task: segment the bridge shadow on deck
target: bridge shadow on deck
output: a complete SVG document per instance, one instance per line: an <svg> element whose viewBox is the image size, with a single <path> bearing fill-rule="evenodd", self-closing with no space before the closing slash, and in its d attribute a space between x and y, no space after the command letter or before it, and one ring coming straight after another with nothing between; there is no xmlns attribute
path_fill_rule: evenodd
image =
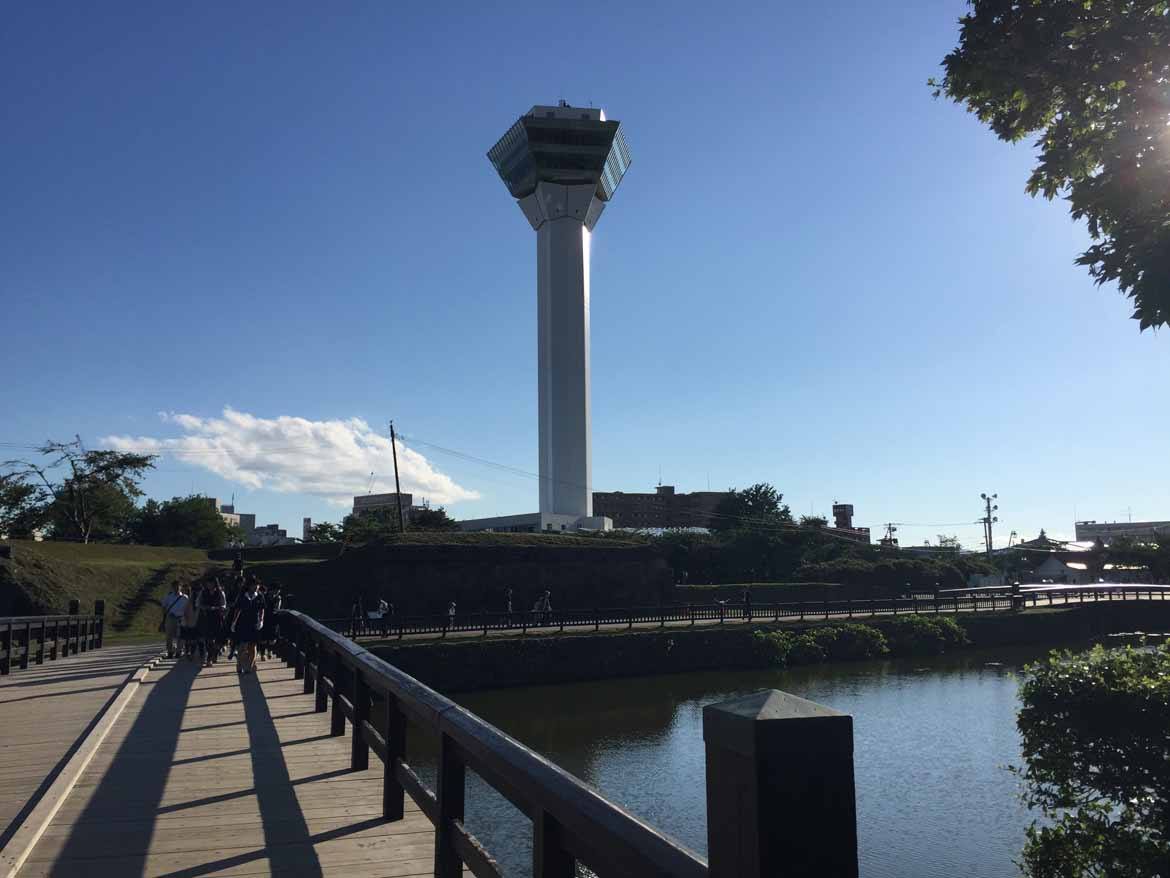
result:
<svg viewBox="0 0 1170 878"><path fill-rule="evenodd" d="M160 667L160 674L141 690L138 711L127 710L125 732L115 729L106 745L112 754L103 761L99 755L87 773L97 778L96 786L74 790L76 806L61 813L46 839L48 846L20 877L86 873L89 877L190 878L226 874L289 875L298 878L322 878L326 875L316 846L385 826L385 820L357 807L347 820L339 811L330 821L305 816L300 796L306 785L341 780L352 771L316 755L316 748L330 739L326 716L266 696L264 686L281 688L286 671L267 662L260 674L240 678L225 666L202 669L182 661ZM320 716L321 724L306 728L304 716ZM234 688L235 700L223 699Z"/></svg>

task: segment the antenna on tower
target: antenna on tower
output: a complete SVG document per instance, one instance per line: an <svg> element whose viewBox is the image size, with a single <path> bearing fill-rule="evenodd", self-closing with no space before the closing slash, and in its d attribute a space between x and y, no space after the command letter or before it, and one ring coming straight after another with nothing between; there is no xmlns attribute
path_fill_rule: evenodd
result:
<svg viewBox="0 0 1170 878"><path fill-rule="evenodd" d="M371 471L370 475L370 479L367 490L367 495L372 494L375 481L375 472Z"/></svg>

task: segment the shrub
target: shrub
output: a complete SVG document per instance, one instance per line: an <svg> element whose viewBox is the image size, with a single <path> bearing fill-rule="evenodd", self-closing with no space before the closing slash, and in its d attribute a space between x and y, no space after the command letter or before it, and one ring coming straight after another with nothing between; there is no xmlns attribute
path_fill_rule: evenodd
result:
<svg viewBox="0 0 1170 878"><path fill-rule="evenodd" d="M886 639L880 630L865 624L848 624L839 626L826 626L799 633L784 631L767 632L758 630L753 633L753 647L763 664L776 667L819 663L828 660L854 660L878 657L889 653Z"/></svg>
<svg viewBox="0 0 1170 878"><path fill-rule="evenodd" d="M758 630L752 634L753 648L763 664L775 667L783 667L787 665L789 652L793 635L788 632L769 632Z"/></svg>
<svg viewBox="0 0 1170 878"><path fill-rule="evenodd" d="M789 663L795 665L813 664L825 661L827 655L826 650L815 633L802 633L792 637L792 641L788 651L787 658ZM822 629L827 632L832 629Z"/></svg>
<svg viewBox="0 0 1170 878"><path fill-rule="evenodd" d="M966 644L968 639L964 630L952 618L941 616L908 616L891 620L884 625L891 654L898 656L942 655L948 648Z"/></svg>
<svg viewBox="0 0 1170 878"><path fill-rule="evenodd" d="M888 654L890 650L885 635L879 630L869 625L857 624L846 624L837 628L831 656L835 660L853 660L875 658Z"/></svg>
<svg viewBox="0 0 1170 878"><path fill-rule="evenodd" d="M1029 666L1020 693L1021 707L1017 722L1022 737L1025 766L1020 772L1029 806L1039 808L1045 819L1030 826L1020 868L1031 878L1088 878L1092 876L1165 876L1170 850L1166 829L1170 805L1170 788L1166 767L1170 760L1170 646L1154 650L1105 650L1099 646L1082 653L1053 653L1048 660Z"/></svg>

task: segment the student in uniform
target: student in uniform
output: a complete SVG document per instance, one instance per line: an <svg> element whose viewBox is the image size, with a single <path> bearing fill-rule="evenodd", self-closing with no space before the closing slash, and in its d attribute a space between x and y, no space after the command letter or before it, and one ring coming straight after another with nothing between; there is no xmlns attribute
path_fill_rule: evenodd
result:
<svg viewBox="0 0 1170 878"><path fill-rule="evenodd" d="M231 626L237 650L237 671L241 676L254 672L256 664L256 646L263 628L265 611L263 599L257 591L257 582L253 577L245 582L244 590L236 602Z"/></svg>

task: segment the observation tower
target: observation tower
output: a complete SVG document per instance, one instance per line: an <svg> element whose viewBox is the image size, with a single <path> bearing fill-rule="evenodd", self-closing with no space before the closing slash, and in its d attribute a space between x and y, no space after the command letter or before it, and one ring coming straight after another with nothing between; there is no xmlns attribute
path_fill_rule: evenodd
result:
<svg viewBox="0 0 1170 878"><path fill-rule="evenodd" d="M589 272L591 233L632 161L619 122L607 120L601 109L572 107L562 100L557 106L536 106L519 118L486 154L536 233L537 267L540 516L544 522L546 516L571 517L577 527L600 528L603 520L593 520L591 490Z"/></svg>

